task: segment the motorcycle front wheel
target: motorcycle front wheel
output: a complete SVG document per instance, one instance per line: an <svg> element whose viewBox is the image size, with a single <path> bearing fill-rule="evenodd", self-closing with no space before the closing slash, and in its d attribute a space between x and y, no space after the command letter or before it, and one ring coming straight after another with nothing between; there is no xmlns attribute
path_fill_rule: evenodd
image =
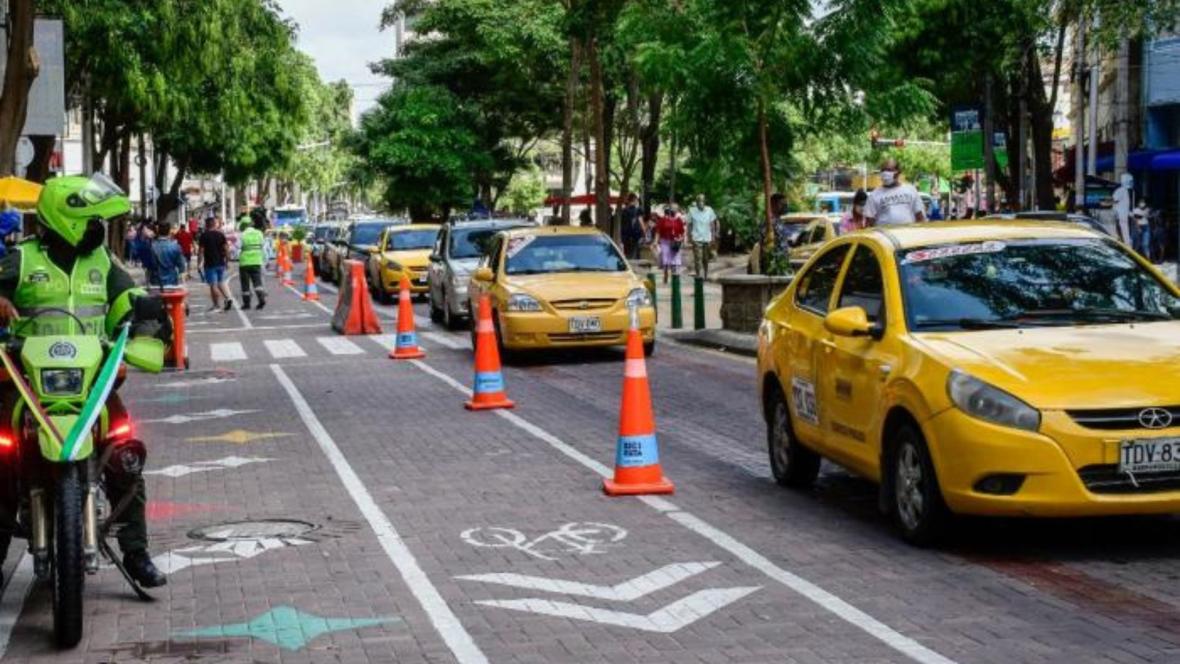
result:
<svg viewBox="0 0 1180 664"><path fill-rule="evenodd" d="M73 648L81 640L83 628L83 597L84 575L83 548L83 505L85 489L82 474L82 463L73 463L63 468L57 482L54 507L53 572L51 580L53 603L54 639L59 648Z"/></svg>

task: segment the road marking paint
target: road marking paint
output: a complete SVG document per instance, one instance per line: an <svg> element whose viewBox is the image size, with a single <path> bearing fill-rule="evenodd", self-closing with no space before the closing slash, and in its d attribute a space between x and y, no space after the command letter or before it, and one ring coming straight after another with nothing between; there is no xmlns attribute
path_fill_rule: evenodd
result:
<svg viewBox="0 0 1180 664"><path fill-rule="evenodd" d="M186 568L242 559L249 559L270 551L287 547L307 545L314 542L305 539L294 537L264 537L260 538L238 538L207 544L195 545L172 550L156 559L157 565L163 573L170 576Z"/></svg>
<svg viewBox="0 0 1180 664"><path fill-rule="evenodd" d="M372 496L295 385L279 365L271 363L270 368L290 398L305 425L331 464L361 513L372 528L380 544L429 618L434 627L460 664L484 664L487 659L429 579L391 522L379 508Z"/></svg>
<svg viewBox="0 0 1180 664"><path fill-rule="evenodd" d="M264 340L264 344L271 355L275 359L280 359L306 357L306 353L298 345L293 339L279 339L277 340Z"/></svg>
<svg viewBox="0 0 1180 664"><path fill-rule="evenodd" d="M381 334L377 335L368 335L368 338L376 343L386 350L393 350L396 346L396 334Z"/></svg>
<svg viewBox="0 0 1180 664"><path fill-rule="evenodd" d="M553 554L564 553L579 555L602 554L628 536L628 531L614 524L591 522L571 522L531 540L520 530L495 526L471 528L462 532L459 537L472 546L490 548L515 548L533 557L545 560L558 560Z"/></svg>
<svg viewBox="0 0 1180 664"><path fill-rule="evenodd" d="M177 414L163 418L149 419L141 420L141 423L156 423L179 424L216 419L222 419L242 414L247 414L260 412L256 410L246 410L217 409L208 411L186 414Z"/></svg>
<svg viewBox="0 0 1180 664"><path fill-rule="evenodd" d="M172 478L182 477L190 474L235 468L248 464L268 462L274 459L263 457L246 457L230 456L219 459L206 461L197 461L190 464L177 464L158 469L147 471L143 471L142 475L160 475Z"/></svg>
<svg viewBox="0 0 1180 664"><path fill-rule="evenodd" d="M13 630L21 612L34 580L33 565L33 558L27 553L22 553L12 576L3 589L3 595L0 599L0 657L4 656Z"/></svg>
<svg viewBox="0 0 1180 664"><path fill-rule="evenodd" d="M354 343L346 338L342 337L318 337L317 342L334 355L351 355L364 354L364 350Z"/></svg>
<svg viewBox="0 0 1180 664"><path fill-rule="evenodd" d="M451 349L464 350L470 349L470 345L467 342L451 338L443 334L434 332L423 332L420 337Z"/></svg>
<svg viewBox="0 0 1180 664"><path fill-rule="evenodd" d="M586 597L611 601L629 602L669 587L719 565L719 562L691 562L670 564L618 584L611 586L598 585L543 577L510 573L497 573L455 576L457 579L504 585L519 588Z"/></svg>
<svg viewBox="0 0 1180 664"><path fill-rule="evenodd" d="M259 440L264 440L295 435L290 433L276 432L255 432L239 429L215 436L201 436L188 438L185 442L222 442L243 445Z"/></svg>
<svg viewBox="0 0 1180 664"><path fill-rule="evenodd" d="M843 620L874 637L920 664L956 664L952 660L924 646L913 638L905 636L857 608L809 581L783 569L752 549L688 512L681 510L669 500L641 497L644 503L667 515L678 523L711 541L749 565L822 607ZM496 414L601 476L610 477L614 474L611 469L516 414L505 410L496 410ZM518 600L527 604L509 606L502 602L492 605L566 617L586 619L587 612L602 611L574 604L537 600ZM470 395L471 390L449 376L418 360L411 360L410 364L450 385L463 394ZM622 624L611 620L631 620L603 614L601 622L609 624Z"/></svg>
<svg viewBox="0 0 1180 664"><path fill-rule="evenodd" d="M474 603L482 605L587 621L657 633L672 633L713 613L757 590L759 586L752 587L714 588L699 591L646 615L597 608L574 603L535 598L516 600L481 600Z"/></svg>
<svg viewBox="0 0 1180 664"><path fill-rule="evenodd" d="M243 361L248 358L241 343L237 342L222 342L210 344L210 349L211 361L218 362Z"/></svg>
<svg viewBox="0 0 1180 664"><path fill-rule="evenodd" d="M241 321L244 329L253 329L253 324L245 314L243 310L240 305L236 305L232 308L237 314Z"/></svg>
<svg viewBox="0 0 1180 664"><path fill-rule="evenodd" d="M308 300L310 301L305 301L317 307L329 315L333 315L334 311L317 300ZM293 286L286 286L286 288L295 294L302 298L303 294L302 292Z"/></svg>
<svg viewBox="0 0 1180 664"><path fill-rule="evenodd" d="M279 325L257 326L250 328L250 332L270 331L281 330L311 328L325 328L323 321L318 323L306 323L287 325ZM197 333L245 332L240 328L204 328L195 330L187 330L188 334Z"/></svg>

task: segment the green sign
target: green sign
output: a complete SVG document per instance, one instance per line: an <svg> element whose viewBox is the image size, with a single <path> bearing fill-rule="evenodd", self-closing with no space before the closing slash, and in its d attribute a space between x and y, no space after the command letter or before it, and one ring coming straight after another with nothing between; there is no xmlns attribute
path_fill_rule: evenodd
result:
<svg viewBox="0 0 1180 664"><path fill-rule="evenodd" d="M993 155L998 170L1002 171L1006 171L1008 167L1008 155L1006 145L1006 137L1004 132L993 132Z"/></svg>
<svg viewBox="0 0 1180 664"><path fill-rule="evenodd" d="M982 113L978 107L971 107L965 106L953 108L951 122L951 169L957 171L979 169L984 167L984 149L982 123Z"/></svg>

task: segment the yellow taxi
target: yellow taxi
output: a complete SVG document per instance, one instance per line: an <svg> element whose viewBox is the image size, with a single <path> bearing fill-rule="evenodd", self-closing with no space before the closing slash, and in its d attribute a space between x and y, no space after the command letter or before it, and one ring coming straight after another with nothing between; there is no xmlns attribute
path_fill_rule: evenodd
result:
<svg viewBox="0 0 1180 664"><path fill-rule="evenodd" d="M824 215L811 219L800 233L790 241L789 260L792 268L796 270L806 263L814 253L828 241L840 235L840 216Z"/></svg>
<svg viewBox="0 0 1180 664"><path fill-rule="evenodd" d="M401 277L405 274L410 282L410 287L412 295L424 295L428 290L428 277L429 259L441 226L437 224L406 224L387 227L383 230L377 243L371 250L372 256L367 263L369 284L375 296L381 301L390 301L399 291Z"/></svg>
<svg viewBox="0 0 1180 664"><path fill-rule="evenodd" d="M594 228L550 226L519 228L499 233L492 240L472 276L468 291L472 312L478 312L478 298L484 293L490 294L497 339L503 350L514 350L617 345L624 344L629 326L629 307L636 306L646 352L651 353L655 342L655 314L650 293L645 284L631 269L616 245L606 235Z"/></svg>
<svg viewBox="0 0 1180 664"><path fill-rule="evenodd" d="M822 456L880 484L880 506L890 513L904 538L919 545L934 542L951 515L1071 516L1180 513L1180 291L1149 264L1115 240L1075 225L1015 220L1003 223L972 221L890 226L842 236L824 246L767 309L759 334L758 376L773 476L780 485L800 487L814 482Z"/></svg>

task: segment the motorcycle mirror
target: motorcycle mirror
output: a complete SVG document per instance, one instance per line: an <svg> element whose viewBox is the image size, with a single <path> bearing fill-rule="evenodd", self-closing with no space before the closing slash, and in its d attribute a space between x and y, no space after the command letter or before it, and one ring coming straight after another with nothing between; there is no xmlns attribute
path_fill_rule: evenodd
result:
<svg viewBox="0 0 1180 664"><path fill-rule="evenodd" d="M163 369L165 353L165 345L163 341L152 337L138 337L128 341L125 350L124 359L128 364L152 373L158 373Z"/></svg>

